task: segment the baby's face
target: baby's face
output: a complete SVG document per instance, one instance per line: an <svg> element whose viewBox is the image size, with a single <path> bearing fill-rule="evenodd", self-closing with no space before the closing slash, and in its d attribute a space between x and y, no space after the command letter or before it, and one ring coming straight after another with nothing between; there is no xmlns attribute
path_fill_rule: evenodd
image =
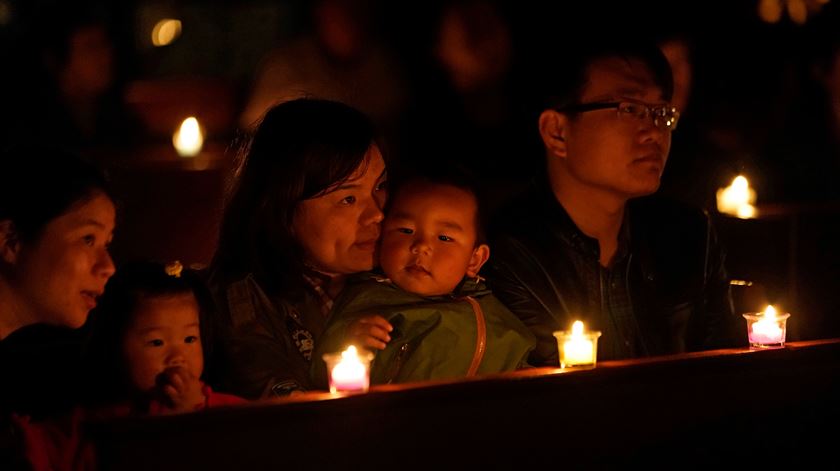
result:
<svg viewBox="0 0 840 471"><path fill-rule="evenodd" d="M474 196L469 192L453 186L420 182L414 182L401 189L394 199L384 222L380 253L380 263L386 275L400 288L413 293L426 296L450 294L465 276L475 276L485 258L478 254L475 245L477 204Z"/></svg>
<svg viewBox="0 0 840 471"><path fill-rule="evenodd" d="M203 352L200 338L199 321L199 307L193 294L177 294L170 296L162 296L147 298L140 301L134 312L132 322L127 331L123 340L123 353L126 360L129 377L133 386L141 391L147 392L154 388L159 374L171 367L184 367L196 378L200 377L203 369Z"/></svg>

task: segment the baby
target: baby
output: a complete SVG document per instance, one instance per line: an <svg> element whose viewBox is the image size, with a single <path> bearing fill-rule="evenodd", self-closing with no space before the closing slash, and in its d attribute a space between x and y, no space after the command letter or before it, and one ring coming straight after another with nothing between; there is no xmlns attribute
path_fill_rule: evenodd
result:
<svg viewBox="0 0 840 471"><path fill-rule="evenodd" d="M515 316L492 295L478 275L491 252L485 242L479 201L475 189L465 177L455 174L412 177L398 187L390 202L383 225L380 252L380 264L385 276L367 273L351 278L335 305L326 329L313 357L313 379L322 386L326 384L324 363L320 361L322 354L342 350L349 343L378 351L371 370L371 384L437 379L447 379L512 370L523 366L535 342L533 335Z"/></svg>

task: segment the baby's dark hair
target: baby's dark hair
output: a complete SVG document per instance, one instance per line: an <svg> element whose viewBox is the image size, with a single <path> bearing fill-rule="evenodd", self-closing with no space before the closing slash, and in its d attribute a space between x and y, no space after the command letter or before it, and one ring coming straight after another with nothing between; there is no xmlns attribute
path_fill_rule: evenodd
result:
<svg viewBox="0 0 840 471"><path fill-rule="evenodd" d="M145 299L192 294L199 307L199 326L204 359L204 377L209 369L208 364L212 357L214 305L208 289L196 271L183 267L178 261L167 264L146 261L128 263L121 266L107 283L104 294L90 316L88 326L90 330L85 350L84 360L88 383L93 386L91 399L95 404L124 399L131 389L128 383L122 350L122 342L138 307Z"/></svg>
<svg viewBox="0 0 840 471"><path fill-rule="evenodd" d="M410 184L417 183L426 183L440 185L449 185L465 191L473 195L475 199L477 209L475 217L476 237L475 246L487 243L485 206L482 186L478 183L478 179L467 169L462 166L441 162L437 165L430 165L422 170L416 167L408 167L399 169L395 176L391 177L389 187L391 194L389 201L394 201L401 191ZM390 208L390 204L386 208L386 215Z"/></svg>

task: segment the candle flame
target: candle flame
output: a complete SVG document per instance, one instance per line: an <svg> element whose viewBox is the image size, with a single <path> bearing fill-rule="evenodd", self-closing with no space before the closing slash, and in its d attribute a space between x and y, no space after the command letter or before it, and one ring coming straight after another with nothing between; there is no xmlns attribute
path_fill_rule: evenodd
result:
<svg viewBox="0 0 840 471"><path fill-rule="evenodd" d="M755 341L760 344L780 344L784 342L784 331L782 327L784 318L779 318L775 308L769 304L765 310L764 315L759 317L757 321L751 324L749 333L751 342Z"/></svg>
<svg viewBox="0 0 840 471"><path fill-rule="evenodd" d="M342 359L347 360L354 360L354 359L358 361L358 353L356 347L352 345L351 345L343 352L342 353Z"/></svg>
<svg viewBox="0 0 840 471"><path fill-rule="evenodd" d="M173 145L180 156L185 157L194 157L200 152L203 145L204 138L198 122L196 118L191 116L185 119L173 136Z"/></svg>
<svg viewBox="0 0 840 471"><path fill-rule="evenodd" d="M573 323L570 336L564 332L562 345L559 345L561 349L561 366L565 368L578 365L585 365L594 364L596 351L595 346L599 333L594 337L590 334L584 334L584 323L578 320Z"/></svg>
<svg viewBox="0 0 840 471"><path fill-rule="evenodd" d="M717 193L717 205L718 211L722 213L736 216L743 219L755 217L756 213L756 209L753 205L756 199L756 192L749 187L749 182L745 176L738 175L728 187L719 189Z"/></svg>
<svg viewBox="0 0 840 471"><path fill-rule="evenodd" d="M331 392L351 390L366 390L368 386L368 370L366 365L359 356L356 347L351 345L346 350L341 353L341 360L333 366L330 372L330 388Z"/></svg>
<svg viewBox="0 0 840 471"><path fill-rule="evenodd" d="M756 213L756 207L750 204L745 204L738 207L736 211L736 217L743 219L749 219L754 217Z"/></svg>

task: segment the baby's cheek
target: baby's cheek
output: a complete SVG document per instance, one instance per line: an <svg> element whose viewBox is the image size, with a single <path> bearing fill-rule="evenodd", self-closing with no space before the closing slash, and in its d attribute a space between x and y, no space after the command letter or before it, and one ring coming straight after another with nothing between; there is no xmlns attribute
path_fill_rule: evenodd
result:
<svg viewBox="0 0 840 471"><path fill-rule="evenodd" d="M135 359L137 360L136 369L137 367L136 385L140 387L144 390L149 390L155 387L158 380L158 376L164 369L161 360L154 355L142 355Z"/></svg>
<svg viewBox="0 0 840 471"><path fill-rule="evenodd" d="M157 372L146 365L141 365L135 368L132 375L132 384L138 389L142 391L148 391L154 388L156 381Z"/></svg>
<svg viewBox="0 0 840 471"><path fill-rule="evenodd" d="M189 369L191 373L196 379L200 378L203 372L203 352L200 346L197 350L196 355L190 361Z"/></svg>

